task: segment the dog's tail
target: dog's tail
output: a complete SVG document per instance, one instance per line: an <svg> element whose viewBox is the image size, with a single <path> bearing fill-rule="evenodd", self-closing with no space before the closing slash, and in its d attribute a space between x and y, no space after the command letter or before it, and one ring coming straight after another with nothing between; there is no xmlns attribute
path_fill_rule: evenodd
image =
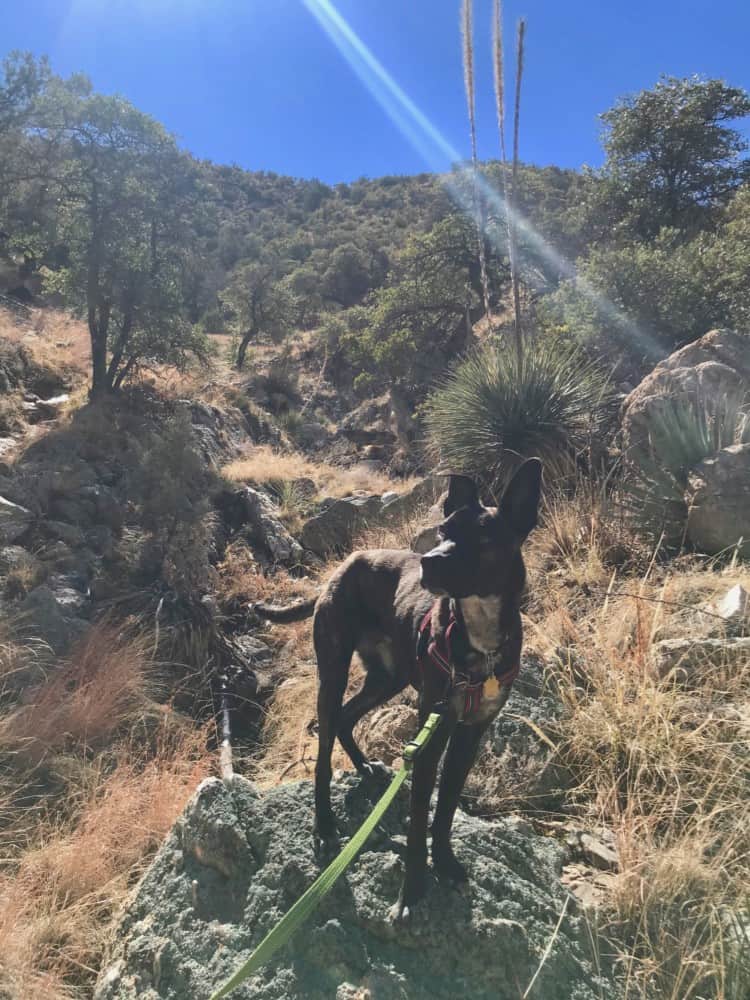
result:
<svg viewBox="0 0 750 1000"><path fill-rule="evenodd" d="M255 603L251 608L259 615L273 622L280 623L290 623L303 620L312 616L317 602L317 597L297 602L285 607L274 607L261 602Z"/></svg>

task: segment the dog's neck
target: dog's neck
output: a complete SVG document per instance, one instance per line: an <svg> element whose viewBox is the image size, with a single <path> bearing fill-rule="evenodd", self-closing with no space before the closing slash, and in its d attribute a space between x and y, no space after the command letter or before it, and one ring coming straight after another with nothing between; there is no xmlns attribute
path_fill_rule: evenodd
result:
<svg viewBox="0 0 750 1000"><path fill-rule="evenodd" d="M502 596L458 598L457 603L464 622L469 643L473 649L486 654L492 654L496 652L502 643L501 622L501 617Z"/></svg>

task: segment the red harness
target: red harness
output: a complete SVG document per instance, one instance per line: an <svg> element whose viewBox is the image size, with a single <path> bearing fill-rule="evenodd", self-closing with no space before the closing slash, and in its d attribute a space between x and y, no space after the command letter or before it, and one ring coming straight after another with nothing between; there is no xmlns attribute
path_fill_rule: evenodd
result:
<svg viewBox="0 0 750 1000"><path fill-rule="evenodd" d="M482 700L486 678L472 682L469 676L456 670L454 665L453 640L459 623L451 605L447 625L444 629L440 627L440 611L442 602L438 600L425 615L419 629L417 647L417 660L424 681L424 673L427 660L447 676L445 698L452 690L461 689L464 695L464 719L478 710ZM500 686L507 686L513 683L520 673L520 661L502 674L494 674Z"/></svg>

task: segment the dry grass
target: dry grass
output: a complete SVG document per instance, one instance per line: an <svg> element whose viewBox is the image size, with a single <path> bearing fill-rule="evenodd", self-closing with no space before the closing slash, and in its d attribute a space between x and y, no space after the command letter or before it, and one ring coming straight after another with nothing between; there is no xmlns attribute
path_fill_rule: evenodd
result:
<svg viewBox="0 0 750 1000"><path fill-rule="evenodd" d="M720 622L701 611L738 582L750 588L750 574L741 569L685 560L665 566L628 546L628 531L577 499L551 507L533 544L532 601L528 644L557 662L556 683L567 710L557 748L559 760L575 777L570 803L594 825L608 826L616 835L621 860L609 908L607 930L619 953L627 1000L654 996L678 1000L739 1000L749 994L750 941L740 945L737 928L748 920L750 869L750 663L729 669L713 663L686 687L674 677L658 678L651 667L651 647L658 639L721 634Z"/></svg>
<svg viewBox="0 0 750 1000"><path fill-rule="evenodd" d="M156 684L153 665L149 662L146 639L142 637L126 637L114 626L105 623L91 629L72 654L69 662L52 671L48 679L22 705L0 717L0 747L4 752L12 754L17 767L35 767L46 757L71 745L92 748L110 740L125 725L152 709L152 697Z"/></svg>
<svg viewBox="0 0 750 1000"><path fill-rule="evenodd" d="M152 639L105 624L94 626L66 663L49 667L47 678L25 692L21 705L8 701L8 681L33 658L34 650L14 643L9 636L0 646L0 672L6 679L6 699L0 717L0 992L11 1000L30 997L60 1000L89 996L113 917L199 781L211 771L205 734L153 699L162 681L151 655Z"/></svg>
<svg viewBox="0 0 750 1000"><path fill-rule="evenodd" d="M223 474L232 481L253 482L260 484L278 484L295 480L311 479L319 493L334 497L343 497L357 491L380 493L391 491L404 491L414 485L415 480L395 480L382 473L374 473L356 466L346 469L324 463L317 463L296 452L278 452L267 446L257 446L245 457L229 464L222 470Z"/></svg>
<svg viewBox="0 0 750 1000"><path fill-rule="evenodd" d="M18 316L5 310L0 310L0 337L27 347L36 360L53 368L66 367L87 374L90 367L90 338L86 324L59 310L34 308Z"/></svg>
<svg viewBox="0 0 750 1000"><path fill-rule="evenodd" d="M0 952L3 956L0 986L12 1000L31 997L52 1000L88 996L115 914L200 780L211 771L205 748L205 734L186 729L178 739L172 733L148 760L143 760L136 744L123 746L111 773L100 772L73 822L56 825L53 817L39 821L35 834L36 846L30 846L0 877Z"/></svg>
<svg viewBox="0 0 750 1000"><path fill-rule="evenodd" d="M299 598L311 597L317 590L317 586L310 578L293 577L280 568L272 573L265 573L254 560L250 551L243 542L230 544L226 549L223 560L218 566L218 595L223 602L241 601L245 602L266 601L282 604L288 603Z"/></svg>

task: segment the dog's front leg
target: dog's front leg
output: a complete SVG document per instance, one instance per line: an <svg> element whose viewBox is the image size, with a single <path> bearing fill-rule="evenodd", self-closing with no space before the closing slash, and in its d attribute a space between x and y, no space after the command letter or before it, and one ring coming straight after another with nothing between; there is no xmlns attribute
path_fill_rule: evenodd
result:
<svg viewBox="0 0 750 1000"><path fill-rule="evenodd" d="M410 910L424 895L425 889L427 862L427 832L430 801L436 778L438 763L455 724L455 720L448 716L444 716L437 731L427 745L416 758L412 773L411 802L404 880L398 901L391 914L398 920L408 920ZM421 710L419 724L423 726L429 713Z"/></svg>
<svg viewBox="0 0 750 1000"><path fill-rule="evenodd" d="M454 816L467 776L473 765L483 736L489 722L472 725L461 724L456 727L447 750L442 772L436 809L432 827L432 854L433 864L438 874L457 882L466 881L467 875L463 866L454 855L450 842L451 830Z"/></svg>

